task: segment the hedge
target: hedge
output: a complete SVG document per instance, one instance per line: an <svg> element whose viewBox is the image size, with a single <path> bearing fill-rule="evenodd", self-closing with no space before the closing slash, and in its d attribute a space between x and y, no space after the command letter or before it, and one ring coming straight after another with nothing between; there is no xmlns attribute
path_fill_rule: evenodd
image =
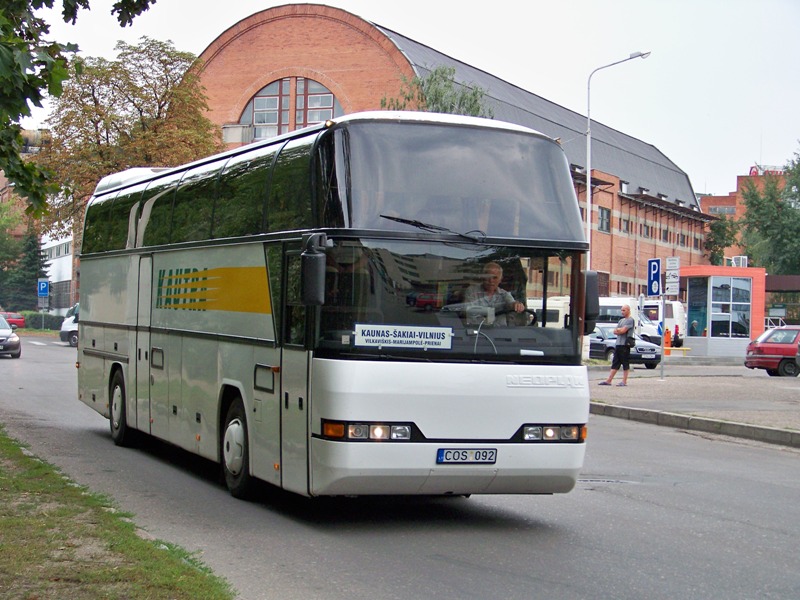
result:
<svg viewBox="0 0 800 600"><path fill-rule="evenodd" d="M60 330L64 318L65 317L46 313L42 313L34 311L19 311L25 317L26 329L43 330Z"/></svg>

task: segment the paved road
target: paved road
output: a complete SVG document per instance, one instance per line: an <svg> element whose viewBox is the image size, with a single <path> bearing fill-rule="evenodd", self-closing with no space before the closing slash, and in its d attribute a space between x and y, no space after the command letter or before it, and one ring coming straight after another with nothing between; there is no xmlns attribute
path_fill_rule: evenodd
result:
<svg viewBox="0 0 800 600"><path fill-rule="evenodd" d="M559 496L474 496L470 499L378 498L309 500L278 492L266 492L253 503L232 499L220 484L215 466L162 444L150 443L134 450L115 447L110 439L107 421L75 399L75 350L52 342L40 347L28 341L22 360L0 359L0 420L37 455L59 466L73 479L111 497L151 536L181 545L234 584L243 600L304 600L441 598L445 600L546 597L640 599L800 598L800 571L797 567L796 541L800 535L800 481L796 477L798 450L682 431L592 415L586 463L575 491ZM611 389L635 397L658 380L637 371L629 389Z"/></svg>

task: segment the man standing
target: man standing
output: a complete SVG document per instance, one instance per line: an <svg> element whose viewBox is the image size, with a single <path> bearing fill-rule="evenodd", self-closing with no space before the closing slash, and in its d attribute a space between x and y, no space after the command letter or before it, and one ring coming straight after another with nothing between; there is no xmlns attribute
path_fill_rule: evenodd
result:
<svg viewBox="0 0 800 600"><path fill-rule="evenodd" d="M629 359L630 353L630 347L628 344L628 339L633 337L634 320L630 316L630 305L622 305L621 310L622 316L613 332L617 336L614 357L609 375L607 380L600 382L599 385L611 385L614 378L621 366L623 370L623 381L617 385L621 387L628 385L627 383L630 367Z"/></svg>

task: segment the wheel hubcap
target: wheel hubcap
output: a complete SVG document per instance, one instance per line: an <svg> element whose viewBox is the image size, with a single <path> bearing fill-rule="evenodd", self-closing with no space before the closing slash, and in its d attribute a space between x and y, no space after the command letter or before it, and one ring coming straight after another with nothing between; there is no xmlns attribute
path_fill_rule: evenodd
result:
<svg viewBox="0 0 800 600"><path fill-rule="evenodd" d="M120 386L115 386L112 393L111 412L112 423L115 430L119 427L121 416L122 394Z"/></svg>
<svg viewBox="0 0 800 600"><path fill-rule="evenodd" d="M241 472L244 459L244 428L242 422L238 419L234 419L228 425L225 432L223 447L223 452L226 468L235 476Z"/></svg>

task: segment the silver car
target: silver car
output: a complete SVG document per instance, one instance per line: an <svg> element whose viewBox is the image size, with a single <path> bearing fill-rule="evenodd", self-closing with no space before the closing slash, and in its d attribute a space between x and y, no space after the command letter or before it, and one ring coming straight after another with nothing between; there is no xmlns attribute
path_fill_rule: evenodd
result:
<svg viewBox="0 0 800 600"><path fill-rule="evenodd" d="M17 326L11 325L2 317L0 317L0 356L7 355L13 358L20 358L21 354L21 341L16 332Z"/></svg>

